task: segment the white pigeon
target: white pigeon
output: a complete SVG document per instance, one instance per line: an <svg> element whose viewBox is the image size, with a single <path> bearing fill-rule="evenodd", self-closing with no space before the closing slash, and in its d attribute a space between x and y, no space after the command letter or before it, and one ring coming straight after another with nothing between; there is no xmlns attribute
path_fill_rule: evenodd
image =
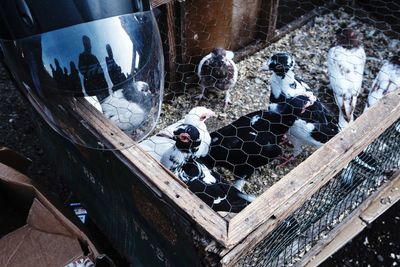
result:
<svg viewBox="0 0 400 267"><path fill-rule="evenodd" d="M198 67L197 74L200 80L201 92L202 93L198 96L199 100L203 98L205 90L208 89L219 92L220 91L226 92L225 93L224 111L226 109L229 103L231 103L230 97L230 93L237 81L238 77L238 70L236 65L233 60L234 54L232 51L228 51L222 48L215 48L212 52L205 56L200 62Z"/></svg>
<svg viewBox="0 0 400 267"><path fill-rule="evenodd" d="M120 89L114 92L102 101L101 106L104 115L110 120L118 127L122 130L128 133L132 132L140 126L145 119L146 115L144 109L139 105L126 99L123 92L124 89Z"/></svg>
<svg viewBox="0 0 400 267"><path fill-rule="evenodd" d="M161 158L167 150L174 146L175 142L172 138L173 136L173 132L182 124L188 124L194 126L199 129L201 136L201 142L200 147L197 152L194 153L195 157L202 157L208 154L209 146L211 142L211 138L204 121L211 117L216 115L212 110L201 106L192 109L184 118L160 131L160 132L146 139L139 143L139 146L145 151L149 153L152 157L158 161L161 161Z"/></svg>
<svg viewBox="0 0 400 267"><path fill-rule="evenodd" d="M370 89L368 100L365 107L364 112L370 107L380 100L383 96L390 92L400 89L400 50L397 55L393 56L390 60L385 62L381 68Z"/></svg>
<svg viewBox="0 0 400 267"><path fill-rule="evenodd" d="M364 68L366 60L366 54L357 37L353 30L343 25L336 33L336 42L330 49L328 53L328 69L330 82L335 98L337 104L339 108L339 127L343 129L351 122L355 119L353 115L357 102L357 98L361 91Z"/></svg>
<svg viewBox="0 0 400 267"><path fill-rule="evenodd" d="M103 114L122 130L129 134L139 128L145 120L149 113L152 107L152 95L149 86L146 82L138 81L131 81L124 83L123 89L119 89L113 92L103 100L100 103ZM88 98L86 99L90 102ZM98 109L100 108L94 106Z"/></svg>

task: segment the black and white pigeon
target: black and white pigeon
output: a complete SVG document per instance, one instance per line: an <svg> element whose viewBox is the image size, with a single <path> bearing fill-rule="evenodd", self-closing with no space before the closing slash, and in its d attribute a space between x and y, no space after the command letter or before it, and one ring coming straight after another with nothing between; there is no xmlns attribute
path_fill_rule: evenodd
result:
<svg viewBox="0 0 400 267"><path fill-rule="evenodd" d="M149 113L152 106L152 96L147 83L140 81L130 81L124 84L124 88L114 91L100 103L103 114L122 130L128 133L131 133L141 125Z"/></svg>
<svg viewBox="0 0 400 267"><path fill-rule="evenodd" d="M294 74L295 61L294 57L290 53L286 52L279 52L274 54L266 61L265 61L260 69L262 71L273 71L270 81L271 81L271 86L270 103L280 103L285 101L290 98L300 95L304 94L306 92L312 93L309 86L301 79Z"/></svg>
<svg viewBox="0 0 400 267"><path fill-rule="evenodd" d="M211 138L208 131L205 121L209 118L215 116L215 113L211 110L205 107L200 106L192 109L190 111L184 118L168 126L156 134L146 139L139 143L140 147L158 161L160 161L162 156L169 149L174 146L175 142L172 138L173 136L173 132L182 124L189 124L195 127L200 131L201 137L201 143L199 149L194 154L195 157L201 157L207 155L211 141Z"/></svg>
<svg viewBox="0 0 400 267"><path fill-rule="evenodd" d="M304 112L299 115L297 119L287 133L288 140L294 145L293 154L281 165L284 165L299 155L302 151L304 145L313 146L319 148L331 138L338 133L338 128L336 119L320 100L317 99L314 104L308 107ZM295 61L292 55L286 52L275 53L275 54L263 64L260 70L266 71L270 70L274 72L271 77L270 107L273 107L276 103L291 101L289 100L298 95L305 94L312 97L313 93L305 82L296 76L293 70L295 65Z"/></svg>
<svg viewBox="0 0 400 267"><path fill-rule="evenodd" d="M390 58L390 60L385 62L381 68L370 89L367 102L364 111L373 105L382 98L386 94L400 89L400 50L397 54Z"/></svg>
<svg viewBox="0 0 400 267"><path fill-rule="evenodd" d="M133 82L132 86L129 86L122 91L124 96L126 100L137 103L148 113L151 109L153 105L153 96L149 87L148 83L141 81L135 81L137 82Z"/></svg>
<svg viewBox="0 0 400 267"><path fill-rule="evenodd" d="M203 164L197 161L194 155L199 149L201 142L201 135L197 127L187 124L181 124L174 132L175 145L165 152L161 160L162 164L169 169L179 178L188 185L189 189L194 193L208 205L216 211L225 211L237 213L254 200L254 196L243 193L225 181L215 172L209 169Z"/></svg>
<svg viewBox="0 0 400 267"><path fill-rule="evenodd" d="M245 178L246 180L254 173L255 169L267 164L282 154L280 144L284 135L293 124L298 116L315 100L303 95L299 95L291 99L287 102L277 104L273 109L256 111L241 117L235 121L210 134L211 138L210 152L207 156L200 159L210 168L220 166L232 171L236 178L238 179L235 185L240 191L243 186Z"/></svg>
<svg viewBox="0 0 400 267"><path fill-rule="evenodd" d="M234 55L232 51L228 51L222 48L214 48L212 52L205 56L200 62L198 67L197 74L200 80L201 92L202 93L198 96L199 100L203 98L205 90L212 90L218 92L225 92L224 111L229 103L231 103L230 97L230 93L237 81L238 75L238 70L236 65L232 59Z"/></svg>
<svg viewBox="0 0 400 267"><path fill-rule="evenodd" d="M366 60L366 56L365 51L352 28L342 25L343 26L336 31L336 41L330 49L328 53L328 70L330 83L339 109L339 125L341 129L345 128L348 124L354 120L353 114L356 106L358 96L361 92L364 68Z"/></svg>

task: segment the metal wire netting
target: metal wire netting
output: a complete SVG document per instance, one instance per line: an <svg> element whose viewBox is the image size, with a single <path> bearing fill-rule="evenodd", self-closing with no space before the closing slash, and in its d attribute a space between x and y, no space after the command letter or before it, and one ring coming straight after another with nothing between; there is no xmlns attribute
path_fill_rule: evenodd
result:
<svg viewBox="0 0 400 267"><path fill-rule="evenodd" d="M151 35L152 42L136 44L135 32L125 28L128 22L152 22L152 16L136 16L113 20L122 40L134 45L134 53L127 53L126 58L116 57L117 46L105 40L100 46L88 36L74 36L78 45L74 62L60 62L56 57L48 62L48 70L42 69L51 81L69 87L76 81L78 93L70 97L86 96L79 101L63 101L72 103L72 109L54 100L39 101L42 97L32 89L36 83L24 84L33 101L44 107L42 112L68 139L98 149L124 149L141 141L140 146L174 173L196 194L217 211L237 213L262 193L292 170L371 105L375 104L383 95L400 87L400 51L398 10L399 4L395 1L374 1L370 0L348 1L324 0L295 1L289 0L273 1L253 0L187 0L172 1L155 11L164 47L166 74L165 101L161 104L161 92L163 87L162 64L157 47L158 35ZM77 117L80 128L69 122L78 109L82 114L102 116L127 134L132 140L112 145L94 139L86 140L80 135L91 123ZM103 64L78 59L80 54L102 59ZM148 54L144 46L155 45ZM354 89L350 91L342 84L350 84ZM341 47L343 51L331 51L335 47ZM161 116L156 124L161 107ZM85 71L93 68L94 73ZM96 94L100 88L103 94ZM195 110L199 105L205 108ZM225 201L227 206L219 207Z"/></svg>
<svg viewBox="0 0 400 267"><path fill-rule="evenodd" d="M327 184L317 192L300 208L293 213L262 241L241 259L240 266L290 266L294 264L319 241L325 239L332 229L341 222L369 196L391 177L392 173L400 168L400 121L397 121L353 160Z"/></svg>
<svg viewBox="0 0 400 267"><path fill-rule="evenodd" d="M208 118L203 128L198 128L201 134L211 133L211 149L205 160L206 167L212 170L215 179L223 182L226 193L237 188L252 199L262 193L297 166L319 147L338 132L345 109L335 93L335 82L358 80L355 100L349 105L355 119L362 114L371 99L378 99L381 95L369 93L380 84L375 82L386 61L396 56L400 49L397 12L398 3L394 1L336 1L322 0L296 1L286 0L278 1L186 0L160 7L158 19L164 45L166 64L166 96L162 108L162 113L155 131L164 135L173 135L173 129L168 126L186 117L195 106L204 106L216 112L216 116ZM320 143L312 142L304 145L290 137L294 130L289 130L289 143L282 142L285 135L269 128L278 121L286 123L283 116L275 121L269 116L264 116L271 103L289 102L289 98L283 99L273 99L274 82L279 71L268 66L269 71L263 71L263 66L276 55L275 62L294 62L284 67L290 69L285 77L293 76L287 86L309 87L320 103L327 108L329 115L321 124L320 120L313 126L319 129L326 127L329 131L320 130ZM329 51L338 41L338 31L346 34L347 28L351 28L364 51L351 58L349 64L359 60L361 67L350 77L335 77L329 67ZM151 138L142 143L145 150L161 162L164 155L166 142ZM218 202L219 198L211 194L209 185L205 184L196 190L207 192L205 197ZM182 167L164 161L169 169L182 176ZM191 171L197 168L196 174L202 173L198 165L190 163ZM266 144L274 147L267 154L263 149ZM392 91L400 82L396 82L384 92ZM279 52L285 52L291 56L280 56ZM306 81L298 83L297 76ZM379 4L379 12L372 11ZM297 158L287 162L291 155ZM179 177L187 183L189 178ZM263 126L253 125L256 121ZM203 160L191 158L195 162ZM295 126L302 123L296 120Z"/></svg>

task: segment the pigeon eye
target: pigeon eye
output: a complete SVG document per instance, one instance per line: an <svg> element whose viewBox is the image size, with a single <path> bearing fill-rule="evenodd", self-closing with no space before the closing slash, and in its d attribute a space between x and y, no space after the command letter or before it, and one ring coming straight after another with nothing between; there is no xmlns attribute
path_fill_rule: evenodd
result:
<svg viewBox="0 0 400 267"><path fill-rule="evenodd" d="M283 66L281 65L277 65L276 68L277 69L279 70L283 69Z"/></svg>

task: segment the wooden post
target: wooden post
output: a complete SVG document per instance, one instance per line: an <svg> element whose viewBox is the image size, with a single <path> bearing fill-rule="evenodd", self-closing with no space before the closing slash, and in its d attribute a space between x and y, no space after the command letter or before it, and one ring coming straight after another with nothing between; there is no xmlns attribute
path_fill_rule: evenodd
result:
<svg viewBox="0 0 400 267"><path fill-rule="evenodd" d="M167 13L167 25L168 47L168 58L169 70L168 68L169 79L170 85L174 83L176 80L176 41L175 20L174 3L169 1L166 5Z"/></svg>
<svg viewBox="0 0 400 267"><path fill-rule="evenodd" d="M262 39L266 41L270 40L275 35L276 25L278 14L279 0L262 0L260 9L258 23L257 21L259 34Z"/></svg>

